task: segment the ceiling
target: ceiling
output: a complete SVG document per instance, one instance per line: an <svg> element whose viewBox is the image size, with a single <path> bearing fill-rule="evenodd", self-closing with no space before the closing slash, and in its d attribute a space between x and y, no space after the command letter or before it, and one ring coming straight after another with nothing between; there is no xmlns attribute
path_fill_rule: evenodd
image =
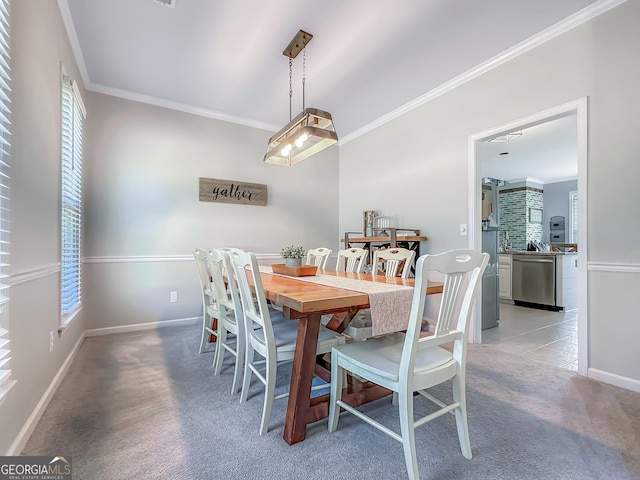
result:
<svg viewBox="0 0 640 480"><path fill-rule="evenodd" d="M58 0L87 89L193 112L274 131L289 121L289 83L288 58L281 53L300 28L314 35L306 50L306 105L331 112L341 141L364 130L374 122L481 64L493 60L516 45L561 22L566 25L585 16L585 8L597 6L597 0L406 0L400 3L387 0L305 0L173 0L174 7L167 7L155 0ZM302 109L301 55L294 60L293 89L293 116Z"/></svg>
<svg viewBox="0 0 640 480"><path fill-rule="evenodd" d="M522 134L505 143L479 142L477 153L480 164L481 177L490 177L510 182L521 181L525 179L544 184L576 179L578 172L577 139L577 118L575 113L521 130Z"/></svg>

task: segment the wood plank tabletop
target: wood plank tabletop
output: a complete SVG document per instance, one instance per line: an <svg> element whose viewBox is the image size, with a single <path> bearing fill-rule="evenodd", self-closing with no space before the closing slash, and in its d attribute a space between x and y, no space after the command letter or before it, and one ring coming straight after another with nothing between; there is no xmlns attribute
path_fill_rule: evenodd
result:
<svg viewBox="0 0 640 480"><path fill-rule="evenodd" d="M307 282L295 277L288 277L266 273L261 275L265 293L268 299L281 304L302 313L341 309L356 306L368 307L369 301L368 294L362 292ZM415 278L404 279L377 275L340 272L318 269L317 274L337 276L374 282L414 287L415 283ZM426 294L436 294L442 292L443 284L436 282L429 282Z"/></svg>

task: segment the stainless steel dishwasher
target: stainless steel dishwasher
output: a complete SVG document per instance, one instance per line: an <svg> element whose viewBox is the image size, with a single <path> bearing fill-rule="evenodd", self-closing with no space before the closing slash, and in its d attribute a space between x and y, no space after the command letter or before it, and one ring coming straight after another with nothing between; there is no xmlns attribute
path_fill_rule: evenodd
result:
<svg viewBox="0 0 640 480"><path fill-rule="evenodd" d="M516 303L517 301L551 306L555 307L556 303L555 293L556 269L555 255L517 254L513 254L512 291L513 299Z"/></svg>

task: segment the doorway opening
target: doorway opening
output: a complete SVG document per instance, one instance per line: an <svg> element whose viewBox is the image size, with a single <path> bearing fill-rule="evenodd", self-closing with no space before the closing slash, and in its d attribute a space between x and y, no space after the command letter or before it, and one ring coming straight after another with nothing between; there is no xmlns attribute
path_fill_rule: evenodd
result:
<svg viewBox="0 0 640 480"><path fill-rule="evenodd" d="M587 235L586 207L587 201L587 99L584 98L469 136L469 176L468 180L469 194L469 248L481 250L483 233L490 223L482 218L487 214L487 204L483 202L483 153L488 140L498 137L502 140L517 137L528 129L532 132L546 128L545 124L573 122L577 147L577 182L573 183L578 198L576 211L570 213L575 217L577 212L579 231L579 246L577 255L561 255L563 260L574 262L577 267L577 298L574 305L563 309L566 313L549 312L547 317L543 310L529 308L507 302L500 304L500 312L504 311L505 334L509 322L521 312L538 317L528 325L520 323L512 332L523 334L530 325L534 331L536 324L541 328L556 324L562 324L563 332L570 328L572 323L577 326L577 373L586 376L588 355L587 332L587 307L586 303L587 283L586 269ZM505 240L503 227L500 237L500 247L509 250L525 251L531 247L546 249L551 240L528 243L525 234L518 232ZM483 342L482 305L481 291L471 322L470 342L479 343ZM554 238L546 228L543 235L543 209L534 205L523 209L527 215L532 214L533 223L540 222L534 235L538 240ZM529 184L534 184L532 191L536 190L534 178L517 178L519 188L529 190ZM536 337L542 340L553 334L551 330L532 334L531 339ZM497 334L490 328L484 331L490 341ZM492 182L501 182L500 177L488 179ZM500 150L509 151L508 142ZM513 178L513 173L505 172L505 176ZM498 219L491 216L493 227ZM527 257L513 254L518 259ZM569 204L569 195L567 195L567 209ZM520 338L525 344L528 339ZM535 359L535 353L529 356Z"/></svg>

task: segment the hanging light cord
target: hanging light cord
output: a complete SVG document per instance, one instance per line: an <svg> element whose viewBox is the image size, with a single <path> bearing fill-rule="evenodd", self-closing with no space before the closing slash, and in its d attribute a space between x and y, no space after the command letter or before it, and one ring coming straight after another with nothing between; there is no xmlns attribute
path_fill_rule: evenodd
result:
<svg viewBox="0 0 640 480"><path fill-rule="evenodd" d="M304 112L305 106L305 93L306 71L306 42L303 48L303 64L302 85L302 106Z"/></svg>
<svg viewBox="0 0 640 480"><path fill-rule="evenodd" d="M293 95L292 88L292 65L293 59L289 57L289 94L290 114L290 122L292 119L292 93Z"/></svg>

